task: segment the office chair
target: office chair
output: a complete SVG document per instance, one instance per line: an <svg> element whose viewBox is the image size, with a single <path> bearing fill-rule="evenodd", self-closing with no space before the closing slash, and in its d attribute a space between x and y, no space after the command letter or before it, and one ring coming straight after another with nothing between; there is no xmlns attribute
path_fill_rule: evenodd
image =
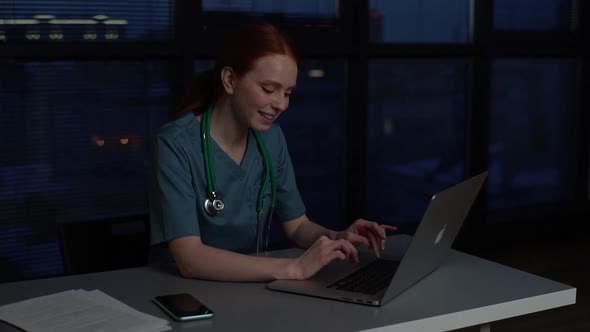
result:
<svg viewBox="0 0 590 332"><path fill-rule="evenodd" d="M149 218L147 215L133 216L77 222L58 223L58 236L65 274L69 275L121 269L145 265L148 261L149 245Z"/></svg>

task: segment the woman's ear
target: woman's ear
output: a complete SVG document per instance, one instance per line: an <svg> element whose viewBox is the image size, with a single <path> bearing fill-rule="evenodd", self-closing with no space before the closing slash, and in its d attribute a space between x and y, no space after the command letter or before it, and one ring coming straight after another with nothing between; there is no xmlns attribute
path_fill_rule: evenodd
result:
<svg viewBox="0 0 590 332"><path fill-rule="evenodd" d="M221 71L221 79L225 92L230 95L233 95L236 82L236 76L232 68L230 67L224 67Z"/></svg>

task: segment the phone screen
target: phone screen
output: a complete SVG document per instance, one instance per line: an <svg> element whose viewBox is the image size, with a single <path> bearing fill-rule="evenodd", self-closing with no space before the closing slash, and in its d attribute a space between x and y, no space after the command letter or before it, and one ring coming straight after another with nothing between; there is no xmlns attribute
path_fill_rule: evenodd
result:
<svg viewBox="0 0 590 332"><path fill-rule="evenodd" d="M213 311L203 304L193 296L187 293L179 293L181 294L176 294L157 296L152 300L175 320L180 321L199 319L208 318L213 316Z"/></svg>

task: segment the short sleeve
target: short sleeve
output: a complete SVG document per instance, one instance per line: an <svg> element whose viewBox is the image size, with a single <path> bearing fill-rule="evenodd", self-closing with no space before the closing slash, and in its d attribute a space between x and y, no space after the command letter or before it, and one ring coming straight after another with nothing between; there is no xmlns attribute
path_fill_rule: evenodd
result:
<svg viewBox="0 0 590 332"><path fill-rule="evenodd" d="M305 214L305 207L298 190L293 166L290 157L286 141L282 132L279 127L278 133L276 137L278 150L276 174L277 188L277 197L275 213L281 223L299 218Z"/></svg>
<svg viewBox="0 0 590 332"><path fill-rule="evenodd" d="M152 232L151 240L152 244L162 243L177 238L187 236L199 236L200 232L196 208L196 195L193 187L189 156L178 141L172 137L158 136L155 146L154 163L152 170L152 179L150 197L150 212Z"/></svg>

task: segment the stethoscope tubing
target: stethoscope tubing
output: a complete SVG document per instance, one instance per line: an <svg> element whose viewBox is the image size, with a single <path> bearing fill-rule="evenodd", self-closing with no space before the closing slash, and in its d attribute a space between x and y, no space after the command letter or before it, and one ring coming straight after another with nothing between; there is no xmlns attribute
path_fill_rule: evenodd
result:
<svg viewBox="0 0 590 332"><path fill-rule="evenodd" d="M264 207L264 197L269 181L271 186L271 201L269 211L262 231L266 231L264 243L264 250L268 249L268 243L270 235L270 229L272 221L272 216L276 202L276 175L267 149L263 139L260 133L252 129L254 135L260 152L262 156L264 169L263 183L259 192L256 207L257 216L256 233L256 252L260 253L260 224ZM224 208L224 204L216 189L216 180L211 149L210 134L210 125L214 104L211 104L209 108L203 113L201 124L201 129L202 135L201 137L205 172L207 185L208 197L205 201L204 207L207 214L213 216L221 212ZM216 209L214 202L220 203L221 209Z"/></svg>

